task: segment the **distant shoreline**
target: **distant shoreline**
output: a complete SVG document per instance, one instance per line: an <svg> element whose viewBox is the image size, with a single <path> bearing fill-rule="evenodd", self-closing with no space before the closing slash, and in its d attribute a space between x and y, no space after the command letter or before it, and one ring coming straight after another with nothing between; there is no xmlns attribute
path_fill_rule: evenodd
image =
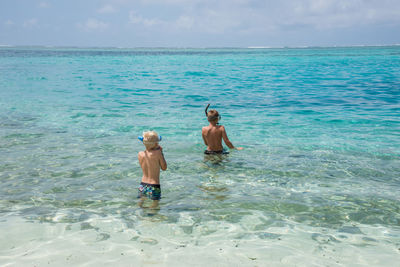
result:
<svg viewBox="0 0 400 267"><path fill-rule="evenodd" d="M34 48L39 49L93 49L102 50L106 49L117 50L121 50L125 49L132 50L138 49L159 50L173 49L179 50L188 49L186 50L197 49L213 49L217 50L234 49L240 50L243 49L313 49L318 48L322 49L327 48L331 49L334 48L344 48L381 47L396 47L400 46L400 44L371 45L345 45L323 46L259 46L237 47L111 47L103 46L105 47L97 46L56 46L34 45L14 45L0 44L0 49L5 48L11 48L30 49Z"/></svg>

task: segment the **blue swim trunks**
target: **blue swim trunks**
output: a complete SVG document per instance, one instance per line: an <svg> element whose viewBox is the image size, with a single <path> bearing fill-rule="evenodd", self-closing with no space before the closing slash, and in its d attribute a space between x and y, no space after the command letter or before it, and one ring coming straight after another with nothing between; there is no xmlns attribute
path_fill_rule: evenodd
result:
<svg viewBox="0 0 400 267"><path fill-rule="evenodd" d="M153 200L159 200L161 197L161 189L159 184L150 184L142 182L141 183L138 188L138 198L145 196Z"/></svg>

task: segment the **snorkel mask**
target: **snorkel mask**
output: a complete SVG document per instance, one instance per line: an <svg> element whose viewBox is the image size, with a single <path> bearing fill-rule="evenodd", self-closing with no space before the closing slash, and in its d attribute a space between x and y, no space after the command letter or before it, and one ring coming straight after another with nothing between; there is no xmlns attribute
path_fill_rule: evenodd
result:
<svg viewBox="0 0 400 267"><path fill-rule="evenodd" d="M221 120L221 116L219 115L212 116L208 116L208 109L210 105L211 104L208 104L205 110L205 114L207 117L208 121L214 121L216 119Z"/></svg>
<svg viewBox="0 0 400 267"><path fill-rule="evenodd" d="M146 144L152 144L156 142L148 142L145 141L143 136L139 136L138 139L139 140L143 142L144 144L148 143ZM162 136L160 134L158 137L158 141L157 142L160 142L162 140Z"/></svg>

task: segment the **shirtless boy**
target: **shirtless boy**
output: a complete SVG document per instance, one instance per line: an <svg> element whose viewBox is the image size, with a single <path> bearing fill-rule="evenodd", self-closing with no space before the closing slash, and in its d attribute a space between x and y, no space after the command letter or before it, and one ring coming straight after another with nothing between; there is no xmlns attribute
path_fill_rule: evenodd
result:
<svg viewBox="0 0 400 267"><path fill-rule="evenodd" d="M230 149L234 149L241 150L244 148L240 147L234 147L228 138L224 125L218 125L218 121L222 118L221 117L218 112L214 109L207 112L209 105L208 105L205 112L208 120L209 121L209 125L202 128L202 136L205 144L207 148L204 153L207 154L227 154L228 152L223 149L222 142L222 138L225 143Z"/></svg>
<svg viewBox="0 0 400 267"><path fill-rule="evenodd" d="M138 157L140 165L142 169L143 174L142 178L141 183L138 189L139 193L138 197L140 198L145 196L153 200L158 200L161 198L160 177L160 169L165 170L167 169L167 165L166 161L164 157L162 147L158 143L161 139L156 132L152 131L147 131L149 132L144 132L142 137L138 137L142 141L146 148L145 150L138 153Z"/></svg>

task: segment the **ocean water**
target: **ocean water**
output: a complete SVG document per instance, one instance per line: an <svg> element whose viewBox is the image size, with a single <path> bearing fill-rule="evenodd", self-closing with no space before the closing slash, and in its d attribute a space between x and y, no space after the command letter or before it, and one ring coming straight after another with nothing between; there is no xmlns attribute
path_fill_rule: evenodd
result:
<svg viewBox="0 0 400 267"><path fill-rule="evenodd" d="M400 46L376 47L251 49L88 49L27 47L0 47L0 265L5 266L94 266L114 264L118 266L176 265L217 266L395 266L400 260ZM162 144L169 169L161 174L162 198L157 209L150 208L151 200L138 206L137 189L142 174L136 155L144 147L136 138L145 130L155 130L163 136ZM208 103L220 112L229 137L234 145L244 147L243 151L233 151L227 156L206 158L200 128L208 124L203 111Z"/></svg>

